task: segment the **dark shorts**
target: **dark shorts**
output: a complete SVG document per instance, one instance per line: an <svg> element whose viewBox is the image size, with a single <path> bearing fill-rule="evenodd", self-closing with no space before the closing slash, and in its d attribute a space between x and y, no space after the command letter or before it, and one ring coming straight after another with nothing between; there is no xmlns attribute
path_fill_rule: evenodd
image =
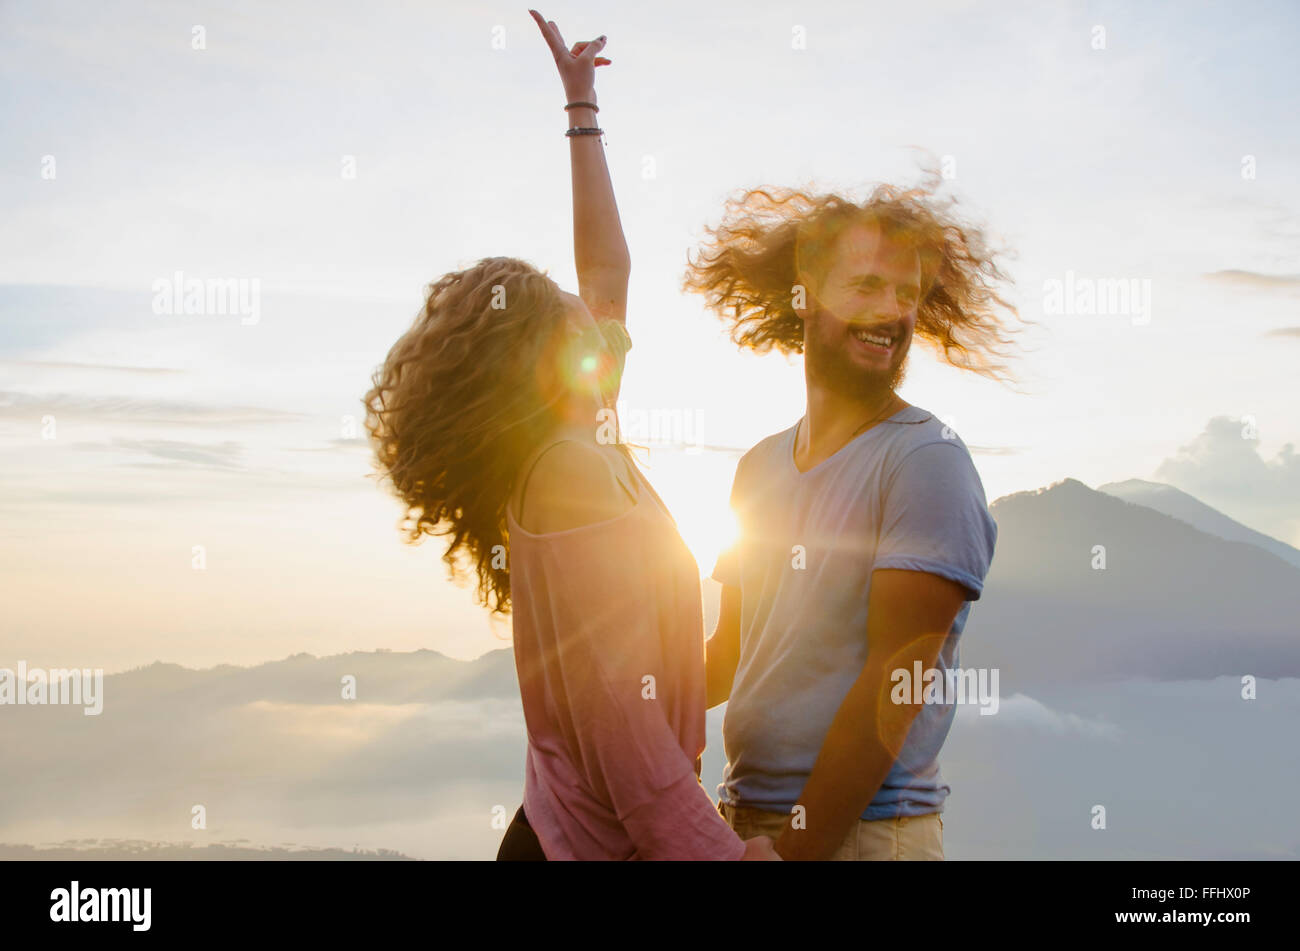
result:
<svg viewBox="0 0 1300 951"><path fill-rule="evenodd" d="M547 861L546 856L534 832L528 822L521 804L506 831L496 857L496 861Z"/></svg>

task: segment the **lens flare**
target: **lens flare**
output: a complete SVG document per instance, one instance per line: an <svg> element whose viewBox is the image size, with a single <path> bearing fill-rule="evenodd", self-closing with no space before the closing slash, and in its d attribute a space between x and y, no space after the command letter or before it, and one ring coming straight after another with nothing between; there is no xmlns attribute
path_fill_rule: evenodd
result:
<svg viewBox="0 0 1300 951"><path fill-rule="evenodd" d="M573 336L568 342L563 361L565 383L573 390L591 393L600 398L610 395L616 391L621 372L621 362L610 348L604 336L598 328L593 327Z"/></svg>

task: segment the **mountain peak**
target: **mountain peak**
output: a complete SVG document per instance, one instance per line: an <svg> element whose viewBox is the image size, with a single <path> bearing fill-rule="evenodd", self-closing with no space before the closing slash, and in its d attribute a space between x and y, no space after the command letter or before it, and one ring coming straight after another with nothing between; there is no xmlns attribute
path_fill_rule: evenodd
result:
<svg viewBox="0 0 1300 951"><path fill-rule="evenodd" d="M1160 490L1171 489L1175 488L1165 483L1135 478L1130 479L1114 482L1107 483L1098 487L1098 491L1104 491L1107 487L1120 488L1124 488Z"/></svg>
<svg viewBox="0 0 1300 951"><path fill-rule="evenodd" d="M1272 536L1245 525L1173 485L1137 479L1099 485L1097 491L1158 512L1179 520L1199 530L1226 540L1254 545L1273 554L1300 569L1300 550Z"/></svg>
<svg viewBox="0 0 1300 951"><path fill-rule="evenodd" d="M1093 490L1083 482L1072 477L1067 477L1048 487L1049 491L1058 488L1067 488L1071 490L1084 489L1090 492Z"/></svg>
<svg viewBox="0 0 1300 951"><path fill-rule="evenodd" d="M1096 492L1084 483L1072 477L1066 477L1058 481L1042 487L1014 492L1000 497L992 503L991 508L1010 501L1017 501L1028 498L1049 495L1077 495L1082 490L1092 495Z"/></svg>

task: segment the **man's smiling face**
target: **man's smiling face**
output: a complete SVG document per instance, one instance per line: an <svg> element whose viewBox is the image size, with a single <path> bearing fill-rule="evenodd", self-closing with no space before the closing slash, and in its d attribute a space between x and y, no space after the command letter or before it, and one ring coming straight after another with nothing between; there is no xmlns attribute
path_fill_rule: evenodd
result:
<svg viewBox="0 0 1300 951"><path fill-rule="evenodd" d="M876 222L869 220L847 226L836 241L832 260L820 280L810 275L808 310L803 312L806 368L810 378L848 397L870 401L897 387L903 379L906 359L915 326L920 293L921 269L917 251L905 243L890 239Z"/></svg>

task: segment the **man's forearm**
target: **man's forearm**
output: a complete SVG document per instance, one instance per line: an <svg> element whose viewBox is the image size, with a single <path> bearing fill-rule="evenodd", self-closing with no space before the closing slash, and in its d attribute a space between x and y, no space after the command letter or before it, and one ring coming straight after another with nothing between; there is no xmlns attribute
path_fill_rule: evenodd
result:
<svg viewBox="0 0 1300 951"><path fill-rule="evenodd" d="M838 710L797 805L803 806L804 829L787 828L776 842L776 850L785 860L823 860L831 857L882 786L921 706L909 704L895 704L890 701L890 671L895 665L870 659Z"/></svg>

